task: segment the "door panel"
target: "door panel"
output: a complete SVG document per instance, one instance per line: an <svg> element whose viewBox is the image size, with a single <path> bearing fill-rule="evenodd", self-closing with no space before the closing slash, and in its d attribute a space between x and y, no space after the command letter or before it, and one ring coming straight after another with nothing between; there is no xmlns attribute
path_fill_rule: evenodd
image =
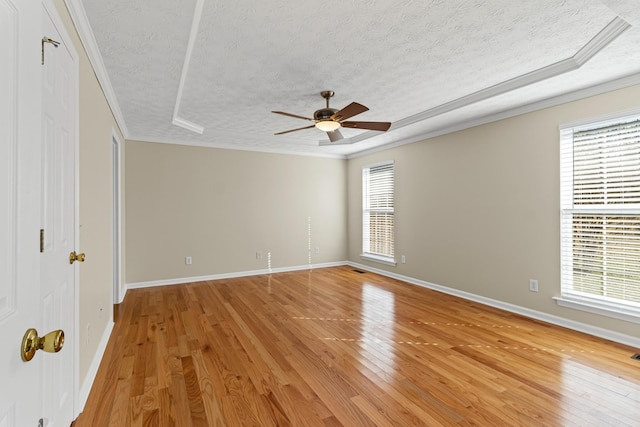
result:
<svg viewBox="0 0 640 427"><path fill-rule="evenodd" d="M0 336L4 342L0 346L0 427L34 427L38 425L40 397L37 392L41 359L39 354L29 363L22 362L19 350L22 338L28 328L41 326L39 283L39 224L40 156L39 152L41 111L40 106L40 2L31 0L0 0L0 100L0 206L0 317Z"/></svg>
<svg viewBox="0 0 640 427"><path fill-rule="evenodd" d="M73 415L75 375L75 266L69 264L69 255L75 241L75 159L77 111L77 64L63 44L58 48L45 44L46 67L41 65L41 41L44 33L50 38L62 41L40 0L0 0L0 77L0 221L0 336L3 342L0 348L0 427L36 427L40 418L44 418L44 425L69 425ZM65 346L57 355L38 352L30 362L24 362L19 354L22 338L27 328L36 328L41 336L53 329L63 329L66 335ZM40 252L40 228L45 228L44 251Z"/></svg>
<svg viewBox="0 0 640 427"><path fill-rule="evenodd" d="M43 179L42 188L42 221L45 231L45 244L41 259L41 296L43 319L43 331L62 329L65 334L65 347L56 355L43 355L43 401L42 414L46 425L69 425L73 418L74 351L75 338L74 313L75 299L75 271L77 264L70 264L69 255L75 249L75 128L74 85L70 82L75 64L63 40L45 9L43 13L43 35L60 43L57 47L47 42L44 47L44 64L42 68L42 113L43 129L41 142Z"/></svg>
<svg viewBox="0 0 640 427"><path fill-rule="evenodd" d="M16 211L17 193L16 180L16 168L18 141L15 130L16 116L15 104L17 94L13 88L17 86L18 64L15 50L7 52L2 52L5 59L9 58L0 67L0 142L0 163L0 200L7 209L0 209L0 223L2 239L0 241L0 321L14 314L16 307L16 271L15 236L17 212ZM17 15L6 2L0 1L0 37L6 38L10 46L15 46L16 40Z"/></svg>

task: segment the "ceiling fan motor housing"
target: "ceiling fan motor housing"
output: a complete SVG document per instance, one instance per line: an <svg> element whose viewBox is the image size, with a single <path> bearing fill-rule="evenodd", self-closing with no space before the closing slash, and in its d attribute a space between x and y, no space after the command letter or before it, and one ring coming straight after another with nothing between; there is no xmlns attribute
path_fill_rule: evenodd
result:
<svg viewBox="0 0 640 427"><path fill-rule="evenodd" d="M331 108L324 108L322 109L316 110L314 113L314 120L318 121L322 121L329 120L335 113L339 111L339 110Z"/></svg>

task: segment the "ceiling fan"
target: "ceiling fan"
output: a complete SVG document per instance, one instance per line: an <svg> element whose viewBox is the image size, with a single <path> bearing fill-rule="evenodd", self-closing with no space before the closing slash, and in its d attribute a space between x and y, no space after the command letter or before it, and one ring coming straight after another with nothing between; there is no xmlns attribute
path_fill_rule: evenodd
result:
<svg viewBox="0 0 640 427"><path fill-rule="evenodd" d="M334 91L321 91L321 96L326 99L326 107L315 111L312 118L297 115L280 111L271 111L274 113L315 122L316 124L277 133L274 135L280 135L305 129L309 129L315 127L327 133L331 142L335 142L344 138L339 130L340 127L381 131L387 131L392 124L388 122L344 121L347 119L369 110L366 106L353 102L340 110L329 107L329 99L334 96Z"/></svg>

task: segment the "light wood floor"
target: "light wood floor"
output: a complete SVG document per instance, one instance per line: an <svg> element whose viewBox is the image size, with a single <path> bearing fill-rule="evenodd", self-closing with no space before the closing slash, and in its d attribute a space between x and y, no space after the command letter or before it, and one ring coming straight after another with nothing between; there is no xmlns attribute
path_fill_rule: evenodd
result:
<svg viewBox="0 0 640 427"><path fill-rule="evenodd" d="M640 361L630 358L638 350L369 273L359 274L347 266L129 291L119 309L120 313L85 409L73 426L411 426L415 425L506 426L640 426Z"/></svg>

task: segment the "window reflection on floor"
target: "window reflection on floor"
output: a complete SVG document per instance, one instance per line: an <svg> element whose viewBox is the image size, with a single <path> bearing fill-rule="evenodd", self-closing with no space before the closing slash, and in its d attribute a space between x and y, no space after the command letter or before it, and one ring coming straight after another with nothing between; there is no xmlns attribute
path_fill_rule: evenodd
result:
<svg viewBox="0 0 640 427"><path fill-rule="evenodd" d="M361 356L368 359L374 358L385 362L390 369L395 365L394 343L395 303L393 293L364 282L362 290L362 297Z"/></svg>
<svg viewBox="0 0 640 427"><path fill-rule="evenodd" d="M608 412L615 413L616 420L611 419L612 425L637 425L640 418L640 405L630 405L624 398L639 394L638 383L615 374L611 374L597 367L591 367L584 362L576 361L566 357L562 357L559 373L561 377L561 387L558 391L562 401L563 417L568 420L575 420L576 425L593 425L594 418L603 416ZM557 378L552 378L554 384L558 383ZM627 424L621 424L623 419Z"/></svg>

